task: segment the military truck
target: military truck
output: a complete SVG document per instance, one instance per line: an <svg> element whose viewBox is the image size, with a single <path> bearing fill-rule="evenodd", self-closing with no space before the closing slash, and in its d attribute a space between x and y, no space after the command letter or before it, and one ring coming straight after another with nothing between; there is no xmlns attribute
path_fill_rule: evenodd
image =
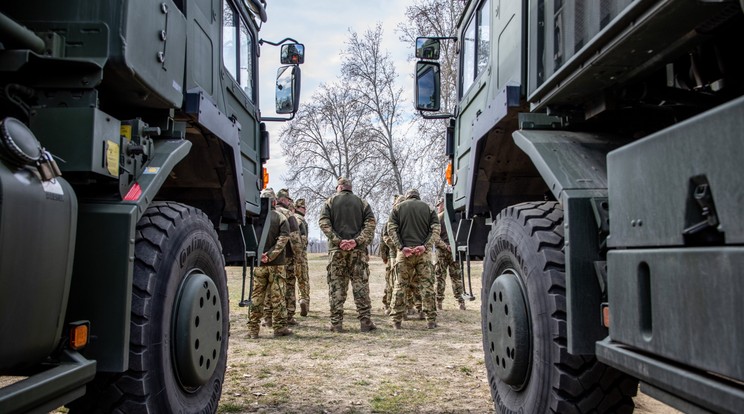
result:
<svg viewBox="0 0 744 414"><path fill-rule="evenodd" d="M440 66L434 59L446 38L417 38L416 106L426 117L450 119L446 146L453 172L452 193L447 195L447 229L455 251L484 261L481 295L482 330L486 369L495 407L499 413L547 413L632 412L639 381L642 392L686 412L740 413L744 408L744 276L744 136L744 65L741 42L744 37L744 2L693 0L526 0L520 1L468 0L455 37L459 54L457 107L449 112L440 107Z"/></svg>
<svg viewBox="0 0 744 414"><path fill-rule="evenodd" d="M73 412L216 412L226 366L229 325L225 264L251 264L262 247L263 225L269 206L258 197L266 182L263 166L269 155L269 140L264 121L285 118L265 118L259 109L258 27L267 20L265 0L69 0L65 1L27 0L0 4L0 256L0 413L43 412L65 405ZM297 108L303 45L284 39L281 57L288 65L278 68L276 113L293 115Z"/></svg>

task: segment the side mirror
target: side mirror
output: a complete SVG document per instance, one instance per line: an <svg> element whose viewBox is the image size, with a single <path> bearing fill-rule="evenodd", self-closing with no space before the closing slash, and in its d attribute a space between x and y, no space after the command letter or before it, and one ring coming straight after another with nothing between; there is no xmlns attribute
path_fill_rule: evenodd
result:
<svg viewBox="0 0 744 414"><path fill-rule="evenodd" d="M299 43L294 43L290 44L283 44L281 47L280 60L282 65L295 64L300 64L304 63L304 45Z"/></svg>
<svg viewBox="0 0 744 414"><path fill-rule="evenodd" d="M295 65L281 66L277 71L275 100L276 102L276 112L279 114L293 114L297 112L299 105L301 73L299 66Z"/></svg>
<svg viewBox="0 0 744 414"><path fill-rule="evenodd" d="M420 37L416 38L416 50L415 54L416 58L423 59L438 60L440 53L440 43L439 39Z"/></svg>
<svg viewBox="0 0 744 414"><path fill-rule="evenodd" d="M435 62L417 62L416 67L416 78L415 91L416 101L415 105L417 110L422 111L439 111L441 95L440 87L441 83L440 76L440 65Z"/></svg>

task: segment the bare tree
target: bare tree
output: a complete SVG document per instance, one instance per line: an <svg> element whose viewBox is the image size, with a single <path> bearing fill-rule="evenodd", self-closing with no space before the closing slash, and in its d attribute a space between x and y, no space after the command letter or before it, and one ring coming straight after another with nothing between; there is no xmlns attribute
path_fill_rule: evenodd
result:
<svg viewBox="0 0 744 414"><path fill-rule="evenodd" d="M369 168L369 164L375 162L367 155L370 151L369 136L370 125L363 106L359 104L359 98L338 83L322 84L308 104L303 106L293 121L289 122L280 133L280 142L286 157L290 160L288 173L284 180L290 183L295 197L307 198L309 213L314 213L328 196L334 192L337 179L342 176L350 178L354 183L355 193L366 198L377 193L376 185L384 178L382 173Z"/></svg>
<svg viewBox="0 0 744 414"><path fill-rule="evenodd" d="M371 128L370 135L374 156L379 156L388 161L379 167L389 168L391 182L398 193L403 193L405 184L403 178L404 163L407 156L407 149L400 141L404 136L402 117L402 89L395 84L398 75L388 52L382 49L383 30L379 22L374 29L369 29L361 35L355 32L350 32L350 37L342 53L343 61L341 70L343 79L348 82L349 89L354 92L370 117Z"/></svg>
<svg viewBox="0 0 744 414"><path fill-rule="evenodd" d="M416 0L406 10L406 20L397 27L400 40L411 45L412 54L408 56L413 59L413 52L416 38L422 36L457 37L457 24L464 7L464 2L448 0ZM444 145L446 129L449 120L435 121L418 118L417 126L419 135L426 138L420 152L429 163L419 166L419 171L424 171L430 175L436 177L436 185L432 185L431 180L422 183L421 192L435 199L444 193L445 185L444 171L448 160L444 153ZM453 113L457 102L457 51L458 43L450 40L442 40L440 53L442 106L444 112Z"/></svg>

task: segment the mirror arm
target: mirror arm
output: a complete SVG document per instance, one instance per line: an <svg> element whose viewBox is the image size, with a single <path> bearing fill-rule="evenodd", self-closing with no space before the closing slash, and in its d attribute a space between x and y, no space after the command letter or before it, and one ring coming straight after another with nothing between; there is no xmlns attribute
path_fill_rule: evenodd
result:
<svg viewBox="0 0 744 414"><path fill-rule="evenodd" d="M267 40L261 39L258 40L259 45L263 45L265 43L270 44L268 45L278 46L283 44L287 42L291 42L296 44L299 43L299 42L291 38L286 38L276 43Z"/></svg>
<svg viewBox="0 0 744 414"><path fill-rule="evenodd" d="M262 122L266 122L264 121L271 122L285 122L294 119L295 115L293 112L288 118L270 117L261 117L260 120Z"/></svg>
<svg viewBox="0 0 744 414"><path fill-rule="evenodd" d="M441 119L454 118L455 116L454 114L448 113L444 113L432 115L428 115L427 113L423 111L419 111L419 114L425 119Z"/></svg>

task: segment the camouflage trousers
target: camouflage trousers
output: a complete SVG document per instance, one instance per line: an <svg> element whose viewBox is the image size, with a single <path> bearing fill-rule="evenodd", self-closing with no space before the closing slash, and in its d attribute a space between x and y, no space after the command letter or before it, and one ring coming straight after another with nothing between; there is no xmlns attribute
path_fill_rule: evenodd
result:
<svg viewBox="0 0 744 414"><path fill-rule="evenodd" d="M385 283L384 292L382 300L383 304L385 308L390 308L392 304L392 296L393 288L395 283L394 264L394 259L389 259L385 266Z"/></svg>
<svg viewBox="0 0 744 414"><path fill-rule="evenodd" d="M285 265L279 265L277 266L261 266L255 269L253 285L253 291L251 297L252 304L250 310L248 322L249 333L259 333L260 321L264 313L264 305L270 304L272 315L274 331L279 330L286 326L287 317L286 302L285 298L286 292L286 286Z"/></svg>
<svg viewBox="0 0 744 414"><path fill-rule="evenodd" d="M296 310L296 300L297 268L297 256L287 257L286 274L286 298L287 316L288 320L294 317Z"/></svg>
<svg viewBox="0 0 744 414"><path fill-rule="evenodd" d="M402 252L399 252L396 258L395 268L396 274L396 283L393 291L394 305L391 314L391 318L393 322L401 322L406 309L405 292L412 286L419 286L422 302L422 309L428 322L435 322L437 317L434 281L434 276L432 272L431 253L428 251L419 256L411 256L406 258Z"/></svg>
<svg viewBox="0 0 744 414"><path fill-rule="evenodd" d="M455 299L459 303L464 303L463 294L463 286L459 262L453 259L451 253L447 251L437 253L437 262L435 267L436 281L436 296L437 302L441 303L445 297L446 278L448 271L451 281L452 289Z"/></svg>
<svg viewBox="0 0 744 414"><path fill-rule="evenodd" d="M300 301L304 301L309 305L310 296L309 275L307 253L303 252L298 256L299 260L295 265L297 270L296 275Z"/></svg>
<svg viewBox="0 0 744 414"><path fill-rule="evenodd" d="M419 313L422 309L422 300L421 289L420 284L418 279L411 281L405 291L405 302L407 310L415 310Z"/></svg>
<svg viewBox="0 0 744 414"><path fill-rule="evenodd" d="M327 267L327 280L329 289L330 319L331 323L335 325L343 321L345 303L349 284L352 284L352 292L358 315L359 320L371 318L371 303L369 289L369 278L368 257L366 252L357 249L349 251L336 250L329 252L329 263Z"/></svg>

